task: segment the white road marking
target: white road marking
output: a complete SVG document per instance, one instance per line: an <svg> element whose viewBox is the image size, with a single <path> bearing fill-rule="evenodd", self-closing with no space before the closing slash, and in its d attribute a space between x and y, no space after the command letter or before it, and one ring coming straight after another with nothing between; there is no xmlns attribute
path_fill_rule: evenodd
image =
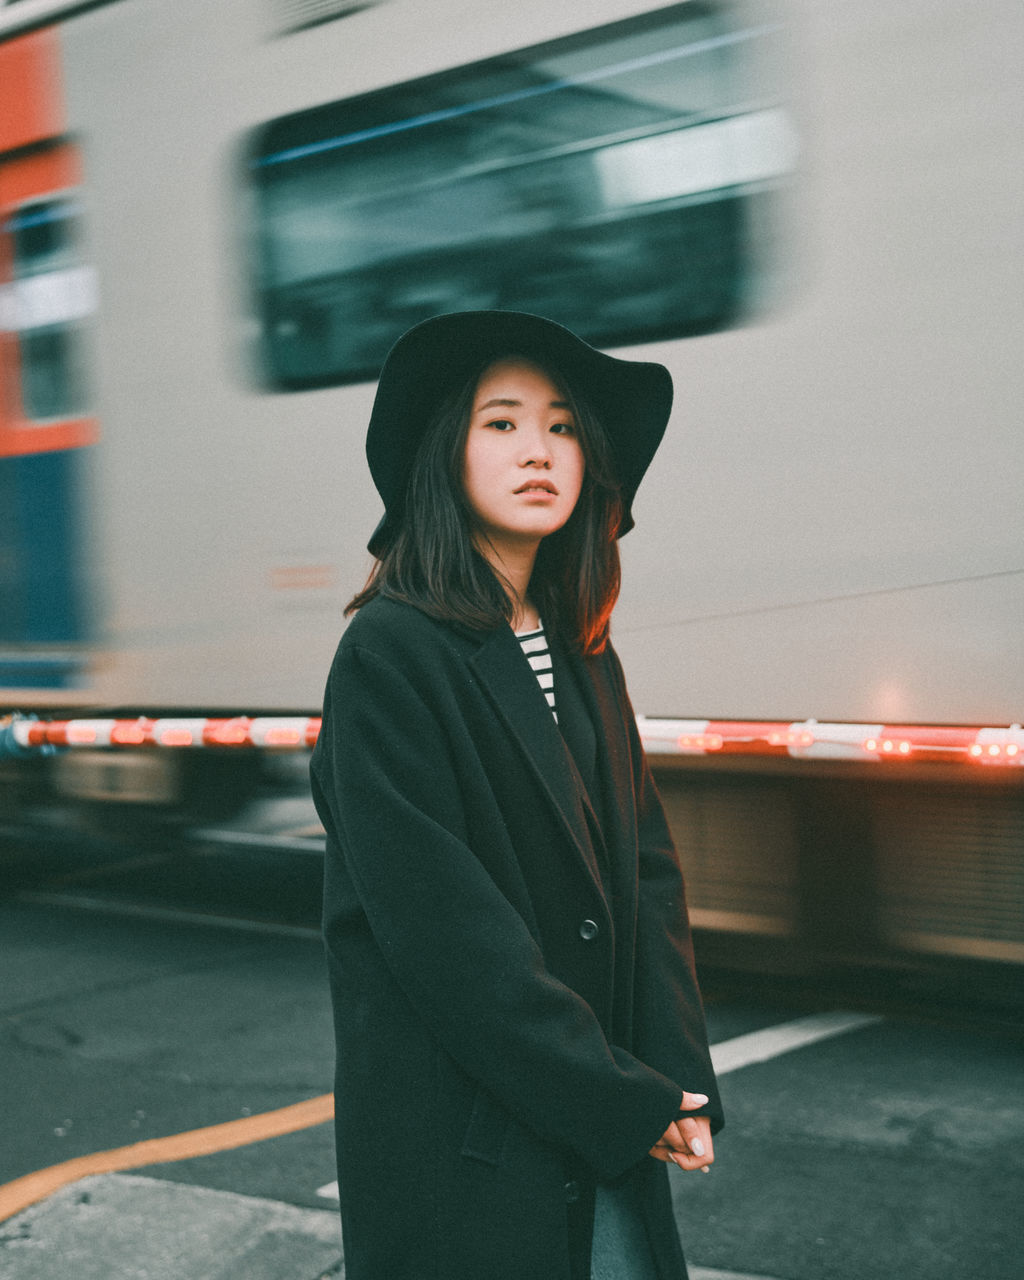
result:
<svg viewBox="0 0 1024 1280"><path fill-rule="evenodd" d="M837 1011L829 1013L816 1014L735 1037L712 1046L711 1055L716 1074L723 1074L769 1060L782 1054L843 1033L879 1023L882 1019L879 1015L850 1012Z"/></svg>
<svg viewBox="0 0 1024 1280"><path fill-rule="evenodd" d="M688 1271L690 1280L780 1280L776 1277L770 1277L745 1273L738 1273L694 1266L688 1263Z"/></svg>
<svg viewBox="0 0 1024 1280"><path fill-rule="evenodd" d="M332 1200L336 1202L340 1200L338 1180L335 1180L317 1189L316 1194L322 1198Z"/></svg>

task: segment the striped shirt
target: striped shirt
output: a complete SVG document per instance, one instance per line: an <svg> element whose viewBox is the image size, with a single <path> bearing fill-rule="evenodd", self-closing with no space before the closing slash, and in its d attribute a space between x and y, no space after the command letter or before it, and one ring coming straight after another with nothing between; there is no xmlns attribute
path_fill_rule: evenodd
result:
<svg viewBox="0 0 1024 1280"><path fill-rule="evenodd" d="M554 678L551 654L542 621L538 628L527 632L516 632L522 649L536 677L556 722L558 718L555 703Z"/></svg>

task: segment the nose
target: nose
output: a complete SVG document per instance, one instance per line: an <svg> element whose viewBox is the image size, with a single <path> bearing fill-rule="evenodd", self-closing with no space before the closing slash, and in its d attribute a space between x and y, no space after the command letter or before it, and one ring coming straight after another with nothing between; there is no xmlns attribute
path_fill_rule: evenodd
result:
<svg viewBox="0 0 1024 1280"><path fill-rule="evenodd" d="M523 449L519 465L550 469L552 462L552 456L547 429L538 428L522 433L520 438L523 444Z"/></svg>

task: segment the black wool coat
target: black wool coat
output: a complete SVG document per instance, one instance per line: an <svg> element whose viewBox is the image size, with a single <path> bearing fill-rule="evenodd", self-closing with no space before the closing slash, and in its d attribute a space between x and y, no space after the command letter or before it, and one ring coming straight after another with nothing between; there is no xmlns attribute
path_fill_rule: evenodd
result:
<svg viewBox="0 0 1024 1280"><path fill-rule="evenodd" d="M587 799L546 701L510 627L467 633L439 623L413 608L379 598L360 610L344 633L328 678L322 730L311 763L314 797L327 833L324 924L337 1041L336 1136L346 1272L350 1280L570 1280L589 1275L587 1258L594 1183L637 1180L662 1280L680 1280L686 1273L671 1214L666 1166L646 1155L675 1116L683 1089L709 1095L713 1129L722 1121L693 966L681 871L639 741L619 662L610 646L596 658L567 658L598 731L597 767L604 796L601 827L587 818Z"/></svg>

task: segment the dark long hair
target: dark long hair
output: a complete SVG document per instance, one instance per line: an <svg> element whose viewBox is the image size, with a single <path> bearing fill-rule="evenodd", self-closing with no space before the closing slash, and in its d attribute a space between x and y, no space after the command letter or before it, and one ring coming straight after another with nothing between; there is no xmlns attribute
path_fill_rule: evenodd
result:
<svg viewBox="0 0 1024 1280"><path fill-rule="evenodd" d="M487 630L514 619L514 606L505 583L473 544L473 516L462 486L463 458L478 378L495 360L490 359L442 402L429 421L411 468L402 517L396 533L373 568L365 587L347 604L346 617L377 596L408 602L434 618L475 630ZM620 564L616 536L624 508L614 473L609 442L599 419L582 394L531 357L530 362L543 370L569 402L585 461L583 484L574 511L564 526L541 541L528 588L548 632L579 653L600 653L607 640L611 612L620 590Z"/></svg>

